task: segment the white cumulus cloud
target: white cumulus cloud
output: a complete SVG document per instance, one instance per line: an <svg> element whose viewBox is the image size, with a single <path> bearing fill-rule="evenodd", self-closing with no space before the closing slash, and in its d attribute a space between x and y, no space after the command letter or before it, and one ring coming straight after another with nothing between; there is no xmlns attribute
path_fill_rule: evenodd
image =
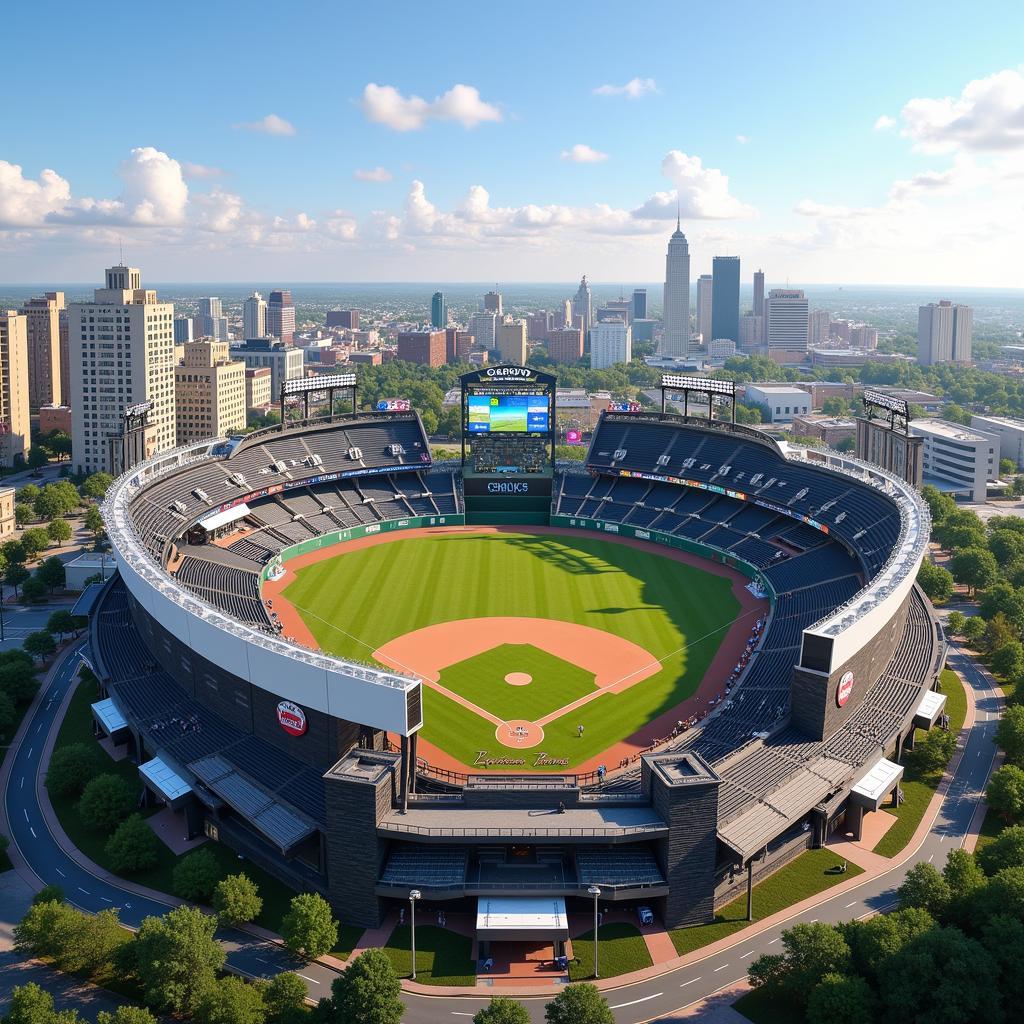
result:
<svg viewBox="0 0 1024 1024"><path fill-rule="evenodd" d="M416 95L405 96L392 86L367 83L360 104L367 120L384 125L396 131L420 130L428 120L457 122L469 130L484 122L497 122L502 120L502 114L498 107L483 100L477 88L463 84L457 84L430 102Z"/></svg>
<svg viewBox="0 0 1024 1024"><path fill-rule="evenodd" d="M70 201L71 191L69 182L52 169L44 169L36 180L24 176L21 166L0 159L0 227L26 227L41 225L48 215L63 210Z"/></svg>
<svg viewBox="0 0 1024 1024"><path fill-rule="evenodd" d="M570 148L561 152L561 159L577 163L597 163L602 162L608 159L609 154L595 149L585 144L575 144Z"/></svg>
<svg viewBox="0 0 1024 1024"><path fill-rule="evenodd" d="M234 128L276 136L292 136L296 134L296 129L292 123L276 114L271 113L256 121L237 123Z"/></svg>
<svg viewBox="0 0 1024 1024"><path fill-rule="evenodd" d="M622 95L632 99L637 99L646 95L660 92L654 78L645 78L635 77L623 85L604 84L595 88L592 93L601 96L615 96Z"/></svg>
<svg viewBox="0 0 1024 1024"><path fill-rule="evenodd" d="M729 178L718 169L705 167L699 157L686 154L679 150L670 150L663 159L661 167L662 174L674 184L674 190L657 192L633 212L634 217L640 219L675 219L677 209L684 219L733 219L754 217L758 212L729 193Z"/></svg>
<svg viewBox="0 0 1024 1024"><path fill-rule="evenodd" d="M746 144L750 141L749 137L743 134L737 134L735 137L736 142L742 145Z"/></svg>
<svg viewBox="0 0 1024 1024"><path fill-rule="evenodd" d="M353 175L356 180L367 182L380 183L392 180L393 176L391 172L382 166L378 166L371 169L357 169Z"/></svg>
<svg viewBox="0 0 1024 1024"><path fill-rule="evenodd" d="M883 114L878 117L874 123L874 131L888 131L896 127L897 123L895 119L888 115Z"/></svg>
<svg viewBox="0 0 1024 1024"><path fill-rule="evenodd" d="M181 165L184 176L191 179L209 179L221 177L226 173L222 168L187 161L183 161Z"/></svg>

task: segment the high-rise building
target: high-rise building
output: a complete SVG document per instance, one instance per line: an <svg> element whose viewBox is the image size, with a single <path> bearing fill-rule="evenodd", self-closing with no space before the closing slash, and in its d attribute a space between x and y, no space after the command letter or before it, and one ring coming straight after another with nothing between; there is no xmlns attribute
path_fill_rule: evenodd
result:
<svg viewBox="0 0 1024 1024"><path fill-rule="evenodd" d="M488 351L496 347L497 317L494 312L477 312L470 315L468 325L468 330L475 338L478 345Z"/></svg>
<svg viewBox="0 0 1024 1024"><path fill-rule="evenodd" d="M34 297L26 302L20 312L26 317L28 344L28 390L30 407L37 410L42 405L59 406L70 397L63 393L61 386L60 314L65 308L64 292L47 292L41 297Z"/></svg>
<svg viewBox="0 0 1024 1024"><path fill-rule="evenodd" d="M498 330L498 341L497 346L503 362L516 365L524 365L527 358L527 330L525 322L521 320L500 323Z"/></svg>
<svg viewBox="0 0 1024 1024"><path fill-rule="evenodd" d="M751 312L740 317L740 335L739 346L742 351L747 352L755 351L761 347L764 330L764 318Z"/></svg>
<svg viewBox="0 0 1024 1024"><path fill-rule="evenodd" d="M717 256L713 258L712 285L712 339L727 338L739 342L739 305L740 261L739 257L729 256Z"/></svg>
<svg viewBox="0 0 1024 1024"><path fill-rule="evenodd" d="M227 341L201 340L184 345L184 360L175 369L176 432L178 445L208 438L229 436L246 428L246 369L243 361L231 359Z"/></svg>
<svg viewBox="0 0 1024 1024"><path fill-rule="evenodd" d="M259 368L245 368L245 399L247 412L252 411L261 412L269 408L273 401L272 392L272 371L270 367L261 367Z"/></svg>
<svg viewBox="0 0 1024 1024"><path fill-rule="evenodd" d="M176 345L182 345L190 343L194 340L194 319L183 315L176 315L173 322L173 338Z"/></svg>
<svg viewBox="0 0 1024 1024"><path fill-rule="evenodd" d="M0 311L0 464L8 468L20 463L26 457L30 444L30 418L28 357L28 317L14 310Z"/></svg>
<svg viewBox="0 0 1024 1024"><path fill-rule="evenodd" d="M494 291L490 291L484 295L482 308L484 312L491 312L500 317L503 312L503 307L502 296L497 290L497 285Z"/></svg>
<svg viewBox="0 0 1024 1024"><path fill-rule="evenodd" d="M765 297L764 286L765 282L763 270L759 269L754 273L753 280L753 300L752 311L755 316L764 316L764 305Z"/></svg>
<svg viewBox="0 0 1024 1024"><path fill-rule="evenodd" d="M284 344L288 346L293 344L296 323L295 310L290 290L274 290L269 293L267 308L267 334L277 338Z"/></svg>
<svg viewBox="0 0 1024 1024"><path fill-rule="evenodd" d="M243 303L243 340L251 338L261 338L267 336L267 303L258 292L254 291L250 297Z"/></svg>
<svg viewBox="0 0 1024 1024"><path fill-rule="evenodd" d="M69 352L69 324L67 307L65 306L59 310L59 339L61 394L65 404L70 403L71 389L70 377L71 363Z"/></svg>
<svg viewBox="0 0 1024 1024"><path fill-rule="evenodd" d="M954 305L949 300L943 300L938 303L930 303L919 308L918 338L918 363L924 366L953 362L960 363L969 363L971 359L973 310L970 306Z"/></svg>
<svg viewBox="0 0 1024 1024"><path fill-rule="evenodd" d="M570 299L564 299L561 304L555 316L560 316L561 323L556 322L551 326L556 327L573 326L573 316L572 303Z"/></svg>
<svg viewBox="0 0 1024 1024"><path fill-rule="evenodd" d="M445 330L446 342L446 362L451 363L467 361L474 341L473 335L467 331L454 327L450 327Z"/></svg>
<svg viewBox="0 0 1024 1024"><path fill-rule="evenodd" d="M856 324L851 329L851 346L855 348L869 351L877 349L878 337L878 330L865 324Z"/></svg>
<svg viewBox="0 0 1024 1024"><path fill-rule="evenodd" d="M542 341L546 340L548 332L552 326L552 316L546 309L529 314L527 317L527 326L528 338L531 340Z"/></svg>
<svg viewBox="0 0 1024 1024"><path fill-rule="evenodd" d="M574 324L578 325L583 330L584 345L587 346L588 334L593 322L593 307L591 289L584 274L571 303L571 310Z"/></svg>
<svg viewBox="0 0 1024 1024"><path fill-rule="evenodd" d="M599 307L595 315L597 320L606 319L621 319L624 323L631 324L633 304L631 299L627 300L621 297L617 299L607 301L603 306Z"/></svg>
<svg viewBox="0 0 1024 1024"><path fill-rule="evenodd" d="M605 369L617 363L629 363L632 358L632 340L631 327L621 321L603 321L593 324L590 330L590 360L592 369Z"/></svg>
<svg viewBox="0 0 1024 1024"><path fill-rule="evenodd" d="M247 369L258 369L268 367L271 371L271 388L274 402L280 398L282 386L285 381L303 377L305 370L305 354L303 349L293 346L288 346L273 336L259 339L246 339L243 345L231 348L230 354L233 359L241 360Z"/></svg>
<svg viewBox="0 0 1024 1024"><path fill-rule="evenodd" d="M149 402L146 431L139 457L176 446L174 321L174 304L158 302L155 290L142 289L140 270L119 265L106 270L105 288L95 289L93 302L72 303L69 307L69 341L72 357L71 389L73 462L78 472L120 472L121 444L113 439L123 437L125 409Z"/></svg>
<svg viewBox="0 0 1024 1024"><path fill-rule="evenodd" d="M696 285L697 292L696 301L696 309L697 331L701 336L705 343L711 340L713 292L712 293L713 279L711 274L699 275Z"/></svg>
<svg viewBox="0 0 1024 1024"><path fill-rule="evenodd" d="M200 336L220 339L224 319L222 302L219 297L204 297L199 300L199 317L200 321L199 330Z"/></svg>
<svg viewBox="0 0 1024 1024"><path fill-rule="evenodd" d="M583 357L583 340L582 329L575 327L565 327L552 330L548 333L547 346L549 357L557 363L574 365Z"/></svg>
<svg viewBox="0 0 1024 1024"><path fill-rule="evenodd" d="M677 227L669 241L666 257L666 268L663 298L663 317L664 327L661 350L663 355L676 356L686 356L689 350L690 330L690 259L687 239L681 230L680 222L677 215Z"/></svg>
<svg viewBox="0 0 1024 1024"><path fill-rule="evenodd" d="M830 338L831 322L829 311L821 309L810 309L809 314L809 346L814 347L820 347L826 345Z"/></svg>
<svg viewBox="0 0 1024 1024"><path fill-rule="evenodd" d="M638 288L633 290L632 301L631 320L647 319L648 313L647 291L646 288Z"/></svg>
<svg viewBox="0 0 1024 1024"><path fill-rule="evenodd" d="M359 330L359 317L360 315L358 310L333 310L327 312L326 319L326 327L337 327L345 329Z"/></svg>
<svg viewBox="0 0 1024 1024"><path fill-rule="evenodd" d="M448 322L448 310L445 297L442 292L438 291L433 294L431 302L431 324L433 328L440 330L446 330Z"/></svg>
<svg viewBox="0 0 1024 1024"><path fill-rule="evenodd" d="M398 334L396 358L407 362L434 367L439 367L446 362L446 336L443 330L424 331L402 332Z"/></svg>
<svg viewBox="0 0 1024 1024"><path fill-rule="evenodd" d="M765 313L765 322L764 329L769 356L773 350L793 352L795 351L806 352L808 345L808 330L809 304L802 290L792 289L772 289L764 303Z"/></svg>

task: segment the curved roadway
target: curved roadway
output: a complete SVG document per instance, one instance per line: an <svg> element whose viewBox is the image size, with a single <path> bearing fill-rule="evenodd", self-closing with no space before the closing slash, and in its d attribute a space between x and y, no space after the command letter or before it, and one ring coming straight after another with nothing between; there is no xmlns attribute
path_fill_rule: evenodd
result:
<svg viewBox="0 0 1024 1024"><path fill-rule="evenodd" d="M782 929L800 921L834 922L865 916L890 908L906 869L923 860L941 866L949 850L963 844L997 754L993 738L1000 704L990 675L955 647L951 649L949 663L975 692L976 718L953 780L923 842L904 863L831 898L827 896L805 912L755 934L740 933L729 948L654 978L605 992L618 1024L632 1024L669 1016L710 995L745 979L749 963L763 953L776 951ZM40 764L46 739L55 726L85 642L66 655L33 711L12 759L4 801L12 838L31 870L45 883L60 884L71 902L90 913L118 906L123 923L135 928L148 915L165 913L172 905L137 893L117 879L97 876L77 863L56 843L40 808ZM318 964L298 964L276 945L240 931L228 930L218 934L227 947L230 968L252 976L268 976L283 970L293 970L304 979L313 999L327 995L335 972ZM440 1020L470 1018L490 998L477 996L433 997L405 993L407 1023L432 1024ZM523 999L534 1022L543 1022L544 1004L553 997L548 994Z"/></svg>

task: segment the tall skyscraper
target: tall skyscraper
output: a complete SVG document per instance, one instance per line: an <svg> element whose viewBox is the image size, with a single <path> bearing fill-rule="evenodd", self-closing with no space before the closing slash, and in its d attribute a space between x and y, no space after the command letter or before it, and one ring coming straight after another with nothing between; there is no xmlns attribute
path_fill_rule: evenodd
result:
<svg viewBox="0 0 1024 1024"><path fill-rule="evenodd" d="M443 330L447 328L448 316L447 306L444 294L438 291L433 294L431 302L431 325L436 329Z"/></svg>
<svg viewBox="0 0 1024 1024"><path fill-rule="evenodd" d="M199 313L200 323L199 330L201 336L206 337L219 338L222 327L223 315L222 300L218 297L205 297L200 299Z"/></svg>
<svg viewBox="0 0 1024 1024"><path fill-rule="evenodd" d="M175 316L173 323L173 337L176 345L182 345L190 343L194 340L193 319L180 314Z"/></svg>
<svg viewBox="0 0 1024 1024"><path fill-rule="evenodd" d="M647 291L646 288L638 288L633 290L632 303L631 319L635 320L640 319L647 319L648 313Z"/></svg>
<svg viewBox="0 0 1024 1024"><path fill-rule="evenodd" d="M107 269L105 287L95 290L93 302L74 303L69 306L69 339L72 356L71 390L73 462L78 472L120 472L118 443L111 440L122 436L126 408L142 403L150 403L144 446L146 455L175 447L176 439L173 304L158 302L155 290L142 289L139 269L120 266Z"/></svg>
<svg viewBox="0 0 1024 1024"><path fill-rule="evenodd" d="M628 363L632 358L632 339L631 328L621 321L603 321L593 324L590 330L590 360L592 369L605 369L617 363Z"/></svg>
<svg viewBox="0 0 1024 1024"><path fill-rule="evenodd" d="M561 324L556 323L552 326L573 326L573 318L572 303L570 299L564 299L557 311L557 315L561 315Z"/></svg>
<svg viewBox="0 0 1024 1024"><path fill-rule="evenodd" d="M267 334L267 303L258 292L254 291L250 297L246 299L243 305L243 340L251 338L264 338Z"/></svg>
<svg viewBox="0 0 1024 1024"><path fill-rule="evenodd" d="M696 285L697 290L696 307L697 332L701 335L705 345L711 340L712 312L712 290L713 280L710 274L699 275Z"/></svg>
<svg viewBox="0 0 1024 1024"><path fill-rule="evenodd" d="M809 346L814 347L820 347L829 342L831 317L829 310L813 309L809 313Z"/></svg>
<svg viewBox="0 0 1024 1024"><path fill-rule="evenodd" d="M739 305L740 257L726 256L713 257L713 266L711 335L713 339L724 338L739 342Z"/></svg>
<svg viewBox="0 0 1024 1024"><path fill-rule="evenodd" d="M359 310L333 310L326 313L326 326L357 330L359 329Z"/></svg>
<svg viewBox="0 0 1024 1024"><path fill-rule="evenodd" d="M763 271L759 269L754 273L753 280L753 304L752 311L755 316L764 316L764 304L765 300L764 285L765 281Z"/></svg>
<svg viewBox="0 0 1024 1024"><path fill-rule="evenodd" d="M524 365L527 358L527 329L526 324L522 319L503 323L498 328L498 342L497 346L501 355L502 362L517 365Z"/></svg>
<svg viewBox="0 0 1024 1024"><path fill-rule="evenodd" d="M30 443L30 421L28 355L28 317L13 310L0 310L0 465L12 467L27 455Z"/></svg>
<svg viewBox="0 0 1024 1024"><path fill-rule="evenodd" d="M30 407L36 409L43 405L61 405L70 398L62 392L61 378L60 314L65 308L64 292L47 292L41 297L34 297L26 302L20 312L26 317L28 344L28 391Z"/></svg>
<svg viewBox="0 0 1024 1024"><path fill-rule="evenodd" d="M175 368L176 435L178 445L213 437L229 436L246 428L246 367L243 361L230 359L228 342L207 340L185 344L183 362Z"/></svg>
<svg viewBox="0 0 1024 1024"><path fill-rule="evenodd" d="M581 282L572 300L572 314L574 319L583 331L584 344L586 345L589 331L593 323L593 309L591 289L587 281L586 275L582 275Z"/></svg>
<svg viewBox="0 0 1024 1024"><path fill-rule="evenodd" d="M503 308L502 295L498 292L496 286L494 290L485 294L483 300L483 311L495 313L499 317L503 314Z"/></svg>
<svg viewBox="0 0 1024 1024"><path fill-rule="evenodd" d="M661 354L672 356L686 356L689 350L690 328L690 260L687 240L681 229L680 222L677 214L677 227L669 242L666 257L666 269L663 299L663 316L664 328Z"/></svg>
<svg viewBox="0 0 1024 1024"><path fill-rule="evenodd" d="M764 303L765 315L765 324L764 329L769 355L773 350L793 352L806 352L808 345L809 304L802 290L790 289L772 289Z"/></svg>
<svg viewBox="0 0 1024 1024"><path fill-rule="evenodd" d="M494 312L477 312L470 315L467 327L469 333L475 337L477 345L487 350L495 349L497 328L497 318Z"/></svg>
<svg viewBox="0 0 1024 1024"><path fill-rule="evenodd" d="M286 345L293 345L296 322L295 309L292 300L291 292L287 290L276 290L269 293L267 309L267 333L278 338Z"/></svg>
<svg viewBox="0 0 1024 1024"><path fill-rule="evenodd" d="M925 366L951 362L966 363L971 360L973 311L970 306L954 305L948 300L919 307L918 342L918 363Z"/></svg>

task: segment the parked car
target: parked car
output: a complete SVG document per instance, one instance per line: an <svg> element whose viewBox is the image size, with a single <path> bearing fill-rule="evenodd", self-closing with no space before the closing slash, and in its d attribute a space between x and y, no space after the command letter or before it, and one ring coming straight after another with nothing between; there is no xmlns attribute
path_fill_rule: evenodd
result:
<svg viewBox="0 0 1024 1024"><path fill-rule="evenodd" d="M654 922L654 916L650 907L645 905L637 907L637 915L641 925L652 925Z"/></svg>

